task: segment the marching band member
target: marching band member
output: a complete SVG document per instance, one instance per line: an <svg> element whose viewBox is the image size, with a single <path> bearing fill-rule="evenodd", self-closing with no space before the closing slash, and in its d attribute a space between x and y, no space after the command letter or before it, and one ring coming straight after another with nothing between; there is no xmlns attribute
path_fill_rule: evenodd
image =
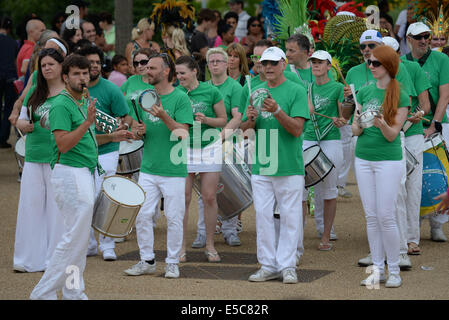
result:
<svg viewBox="0 0 449 320"><path fill-rule="evenodd" d="M399 266L400 258L400 239L396 215L396 200L403 172L402 151L399 133L407 117L410 100L408 94L400 89L398 80L396 80L400 62L399 55L389 46L379 46L373 50L370 58L367 63L374 78L378 81L361 89L356 96L362 113L368 110L376 110L380 112L379 116L374 118L374 127L364 128L360 127L358 121L360 114L358 109L354 116L352 127L354 136L358 136L355 152L355 173L366 218L368 239L374 266L374 273L360 283L362 285L369 285L377 281L386 281L384 269L385 254L387 258L389 276L385 287L399 287L402 283Z"/></svg>
<svg viewBox="0 0 449 320"><path fill-rule="evenodd" d="M233 137L226 136L228 130L234 131L239 128L242 117L238 110L242 88L240 84L229 76L227 74L228 54L220 47L209 49L206 55L206 59L211 75L210 83L220 90L223 96L227 117L227 123L221 132L222 140ZM221 231L226 243L231 246L237 246L241 244L240 239L237 234L237 229L238 215L233 218L221 221ZM192 245L193 248L203 248L206 244L206 232L204 222L204 207L201 195L198 199L198 210L197 236Z"/></svg>
<svg viewBox="0 0 449 320"><path fill-rule="evenodd" d="M271 155L276 154L279 158L267 163L262 162L259 153L256 157L256 161L253 165L251 181L252 185L254 205L256 212L257 244L257 255L261 268L254 274L250 276L248 280L258 282L276 279L282 276L284 283L298 283L295 267L296 253L298 242L302 237L303 227L302 207L298 204L302 203L302 191L304 187L304 165L302 157L302 140L301 136L305 120L309 118L306 93L302 87L295 83L286 79L284 73L287 63L287 59L283 51L276 47L270 47L263 52L260 62L263 66L263 73L267 80L257 88L265 88L270 92L270 96L265 99L260 113L252 106L248 106L241 127L243 131L250 129L256 129L256 153L273 145L277 146L279 150L269 150ZM273 212L276 201L280 210L280 228L278 245L276 239ZM265 140L265 146L260 145ZM272 143L271 139L277 139Z"/></svg>
<svg viewBox="0 0 449 320"><path fill-rule="evenodd" d="M187 170L185 148L180 163L176 163L172 157L172 150L180 143L184 146L189 142L178 142L179 139L187 139L189 126L193 123L193 116L188 98L184 92L174 88L172 84L175 74L175 67L173 62L166 53L151 56L148 65L148 79L150 84L154 86L156 92L160 98L160 103L152 106L149 112L138 109L139 117L143 123L137 125L137 132L140 137L144 137L144 151L139 179L139 183L146 193L145 202L138 214L136 222L136 229L141 261L124 272L128 275L135 276L156 273L156 264L154 250L154 216L158 214L158 204L162 195L164 198L165 208L164 212L167 219L167 252L165 272L165 278L179 278L179 256L181 251L183 238L183 220L185 209L185 193ZM171 139L176 136L178 139Z"/></svg>
<svg viewBox="0 0 449 320"><path fill-rule="evenodd" d="M184 236L182 250L180 254L180 262L186 261L186 238L188 223L189 209L192 193L193 181L197 172L200 176L201 188L201 195L204 206L204 217L206 229L206 256L209 262L220 262L221 259L214 246L214 235L216 228L218 206L217 205L216 196L222 160L222 144L218 128L225 127L227 117L222 95L217 88L205 82L199 82L197 78L200 70L195 61L191 57L183 56L176 60L176 72L180 85L179 89L187 94L190 100L194 117L194 126L189 129L190 139L190 146L188 150L188 162L187 169L189 173L186 184L186 209L184 219Z"/></svg>

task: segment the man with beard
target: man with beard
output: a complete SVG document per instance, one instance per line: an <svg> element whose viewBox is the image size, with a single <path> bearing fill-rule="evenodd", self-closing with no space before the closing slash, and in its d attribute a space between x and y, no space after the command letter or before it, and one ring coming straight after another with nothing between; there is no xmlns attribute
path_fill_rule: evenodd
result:
<svg viewBox="0 0 449 320"><path fill-rule="evenodd" d="M148 113L139 108L138 113L142 122L136 126L138 136L144 137L144 151L138 183L146 193L146 199L136 219L136 229L141 261L123 272L128 275L135 276L156 273L156 266L154 248L153 218L157 211L157 206L162 195L164 199L164 212L167 219L167 252L165 272L165 278L179 278L179 256L182 248L183 236L183 221L185 210L185 189L187 173L187 147L189 142L188 135L189 125L193 125L193 114L188 96L180 90L175 89L172 84L175 74L175 67L173 62L167 54L158 54L150 57L148 64L148 75L149 83L154 86L156 92L160 99L159 104L154 104Z"/></svg>
<svg viewBox="0 0 449 320"><path fill-rule="evenodd" d="M105 171L105 175L96 176L96 197L101 192L101 188L104 178L115 174L117 168L119 156L119 136L130 134L127 129L131 127L133 119L128 115L129 108L121 91L115 84L101 77L101 69L103 61L103 52L97 47L92 46L83 49L78 52L81 55L86 57L90 63L90 80L88 85L89 95L97 100L97 109L109 115L114 118L121 117L120 125L114 133L106 133L96 130L97 137L101 145L99 148L99 162ZM109 261L113 261L117 259L114 251L115 245L114 239L100 234L99 237L99 248L103 255L104 260ZM89 242L88 256L97 255L97 243L93 229L92 227Z"/></svg>

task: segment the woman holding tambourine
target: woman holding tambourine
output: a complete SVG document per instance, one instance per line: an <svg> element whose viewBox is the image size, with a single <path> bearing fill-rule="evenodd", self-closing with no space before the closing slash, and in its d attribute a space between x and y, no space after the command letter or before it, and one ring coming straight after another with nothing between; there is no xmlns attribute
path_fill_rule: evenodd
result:
<svg viewBox="0 0 449 320"><path fill-rule="evenodd" d="M180 84L179 89L187 93L190 99L194 117L194 126L189 128L190 144L188 148L187 162L188 176L186 183L186 210L184 220L183 248L180 255L180 262L186 261L186 239L188 220L188 214L192 193L193 181L197 172L200 176L201 186L201 195L203 200L206 231L206 256L209 262L219 262L221 259L214 247L214 235L216 228L218 206L216 198L217 187L221 170L222 158L222 146L219 129L225 126L227 122L227 117L222 95L218 89L209 83L198 81L199 68L195 60L188 56L182 56L176 60L176 73Z"/></svg>
<svg viewBox="0 0 449 320"><path fill-rule="evenodd" d="M399 83L396 79L400 61L398 54L391 47L381 46L374 49L370 58L367 63L377 83L361 88L356 96L356 102L357 110L354 115L352 127L353 134L358 137L355 152L355 171L360 194L366 217L368 239L374 266L374 273L360 283L363 285L371 285L386 281L385 287L399 287L402 283L399 266L400 256L400 240L395 211L396 207L396 200L402 176L405 169L402 161L402 149L399 133L407 117L410 100L408 95L400 89ZM373 119L373 126L366 125L363 121L367 111L377 115ZM384 270L385 256L387 257L389 276L387 281Z"/></svg>

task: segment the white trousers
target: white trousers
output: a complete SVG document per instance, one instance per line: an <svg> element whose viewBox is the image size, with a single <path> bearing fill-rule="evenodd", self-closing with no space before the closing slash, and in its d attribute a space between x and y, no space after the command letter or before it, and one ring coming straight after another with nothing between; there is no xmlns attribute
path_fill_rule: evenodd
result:
<svg viewBox="0 0 449 320"><path fill-rule="evenodd" d="M57 207L52 186L50 182L51 170L49 163L41 163L25 162L22 174L15 239L13 264L22 267L28 272L36 272L45 270L52 255L63 234L64 228L63 218Z"/></svg>
<svg viewBox="0 0 449 320"><path fill-rule="evenodd" d="M119 155L119 151L114 151L103 155L99 155L98 160L100 164L105 172L105 174L99 176L97 170L95 170L95 199L97 199L100 194L103 181L104 181L105 177L115 175L118 164ZM107 237L100 233L99 236L99 247L100 251L104 252L106 250L115 248L115 242L113 238ZM89 241L89 249L93 249L97 247L97 242L95 236L94 230L92 227L91 229Z"/></svg>
<svg viewBox="0 0 449 320"><path fill-rule="evenodd" d="M34 299L53 300L57 299L57 292L62 289L63 299L84 300L88 298L84 293L84 284L83 275L86 264L86 258L90 228L93 214L95 190L94 181L94 177L88 168L77 168L56 164L52 172L51 178L51 182L54 192L57 205L63 216L65 226L63 235L61 240L58 244L51 258L48 266L43 276L30 295L30 299Z"/></svg>
<svg viewBox="0 0 449 320"><path fill-rule="evenodd" d="M343 158L342 164L338 171L338 175L337 186L346 187L347 179L351 165L354 160L354 150L352 142L352 130L351 125L346 125L340 128L340 129Z"/></svg>
<svg viewBox="0 0 449 320"><path fill-rule="evenodd" d="M396 204L398 191L403 173L403 161L368 161L355 157L355 164L356 176L360 194L366 218L368 239L374 266L382 273L384 270L385 254L387 257L389 272L395 274L399 274L400 248L400 239L396 216Z"/></svg>
<svg viewBox="0 0 449 320"><path fill-rule="evenodd" d="M296 252L299 239L303 239L302 197L304 185L304 176L300 175L276 177L270 176L252 175L251 179L254 204L256 215L257 245L257 255L258 261L264 269L270 272L279 272L287 268L296 268ZM276 243L275 218L273 216L275 205L277 201L280 210L279 233L278 246Z"/></svg>
<svg viewBox="0 0 449 320"><path fill-rule="evenodd" d="M140 172L138 184L142 187L146 195L145 201L137 216L136 223L136 231L141 260L153 260L155 256L154 251L154 244L153 217L158 214L158 206L162 196L164 199L164 214L167 220L167 252L166 263L178 263L183 241L183 222L185 211L185 191L186 177L169 177L153 175Z"/></svg>
<svg viewBox="0 0 449 320"><path fill-rule="evenodd" d="M218 217L221 222L221 231L224 238L228 237L233 234L235 235L237 234L237 230L238 216L236 216L230 219L224 220L222 220L219 215ZM204 204L200 195L198 198L198 216L197 229L197 233L203 235L205 238L206 234L206 231L204 217Z"/></svg>

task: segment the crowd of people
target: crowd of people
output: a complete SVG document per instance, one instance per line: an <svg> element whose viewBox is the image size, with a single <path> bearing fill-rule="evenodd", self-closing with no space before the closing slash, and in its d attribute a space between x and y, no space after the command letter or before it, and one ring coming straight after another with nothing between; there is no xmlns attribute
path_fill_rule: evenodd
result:
<svg viewBox="0 0 449 320"><path fill-rule="evenodd" d="M133 29L130 42L123 53L115 52L115 28L111 14L88 15L88 4L79 0L81 24L79 29L67 28L64 15L55 17L51 30L37 16L26 22L26 37L20 47L10 36L12 21L4 17L0 21L0 88L4 104L1 127L0 148L9 148L10 124L16 127L26 144L25 162L19 179L21 183L13 262L15 272L46 271L31 294L30 299L56 299L60 289L65 299L85 299L83 276L87 256L97 255L99 248L105 261L115 261L115 239L100 233L98 239L91 225L95 202L101 193L103 180L117 173L121 142L143 140L142 161L136 182L147 195L136 219L136 230L140 261L123 272L135 276L156 273L154 228L162 210L167 221L167 250L165 278L179 278L179 264L189 261L187 247L204 248L207 261L217 264L221 259L214 245L215 233L221 233L228 246L242 246L239 234L243 227L239 215L226 219L221 216L217 200L225 141L250 154L238 141L255 141L255 151L250 155L252 199L256 213L257 257L261 268L247 279L253 283L282 278L284 283L298 283L296 269L304 252L304 218L312 208L319 238L318 251L331 251L337 236L334 224L338 197L353 197L345 187L349 169L353 166L366 218L370 254L357 262L362 266L374 265L373 272L361 285L383 282L391 289L402 285L400 270L412 267L409 255L420 254L420 214L425 144L436 136L449 143L449 123L446 112L449 101L449 59L447 55L447 31L437 35L426 24L414 21L402 12L394 26L384 1L379 4L384 34L376 30L366 30L358 41L363 62L348 71L343 82L338 81L332 71L333 58L329 52L316 49L307 36L296 32L287 39L284 51L271 37L261 15L252 18L244 10L243 1L231 0L226 15L216 10L202 9L197 14L196 26L191 34L176 26L163 26L160 43L155 40L156 24L148 18L141 19ZM334 166L311 185L307 169L314 151ZM195 187L199 193L197 234L193 244L187 244L189 209ZM432 241L447 241L441 227L448 219L441 215L428 215ZM68 265L79 266L81 283L79 288L65 287ZM116 119L116 128L108 132L96 126L98 110ZM182 141L184 161L174 163L172 150ZM144 106L139 101L149 90L158 97L151 106ZM412 171L408 171L409 152L416 161ZM448 195L440 195L440 210L446 205ZM374 113L370 127L364 121L368 113ZM350 116L343 114L346 105L353 107ZM276 161L266 161L266 150Z"/></svg>

